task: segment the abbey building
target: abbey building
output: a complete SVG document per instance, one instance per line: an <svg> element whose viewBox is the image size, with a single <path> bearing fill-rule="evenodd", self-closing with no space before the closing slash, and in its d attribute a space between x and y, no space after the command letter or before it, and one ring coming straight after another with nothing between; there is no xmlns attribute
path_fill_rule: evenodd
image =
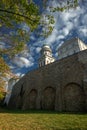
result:
<svg viewBox="0 0 87 130"><path fill-rule="evenodd" d="M87 45L84 44L81 40L77 38L70 39L72 40L67 41L62 45L58 48L58 55L59 59L56 61L52 54L52 51L50 47L46 45L43 46L41 51L41 55L38 62L39 66L39 68L28 73L23 77L14 85L10 99L8 105L9 108L26 110L29 109L39 109L48 110L67 111L75 111L73 112L80 111L87 111Z"/></svg>

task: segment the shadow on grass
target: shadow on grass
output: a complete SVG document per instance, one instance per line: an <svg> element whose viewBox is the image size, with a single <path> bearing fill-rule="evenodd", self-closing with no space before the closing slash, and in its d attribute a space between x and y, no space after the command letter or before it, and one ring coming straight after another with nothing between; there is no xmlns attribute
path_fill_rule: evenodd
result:
<svg viewBox="0 0 87 130"><path fill-rule="evenodd" d="M87 115L87 112L60 112L52 110L22 110L18 109L14 110L5 108L0 108L0 113L5 113L18 114L68 114L66 115L71 114L83 115Z"/></svg>

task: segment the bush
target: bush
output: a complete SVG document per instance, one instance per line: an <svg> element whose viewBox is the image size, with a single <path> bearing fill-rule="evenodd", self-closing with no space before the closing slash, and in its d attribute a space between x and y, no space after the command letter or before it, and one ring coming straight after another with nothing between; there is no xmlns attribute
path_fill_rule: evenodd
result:
<svg viewBox="0 0 87 130"><path fill-rule="evenodd" d="M5 88L0 87L0 106L1 106L4 100L6 93L4 89Z"/></svg>

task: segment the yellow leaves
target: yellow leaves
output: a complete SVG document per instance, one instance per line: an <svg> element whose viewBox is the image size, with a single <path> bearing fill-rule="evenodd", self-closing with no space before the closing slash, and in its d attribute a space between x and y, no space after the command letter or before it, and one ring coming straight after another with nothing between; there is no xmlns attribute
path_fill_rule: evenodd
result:
<svg viewBox="0 0 87 130"><path fill-rule="evenodd" d="M8 53L9 58L13 58L15 55L16 54L17 54L24 50L25 46L25 42L23 41L19 41L21 42L17 42L17 44L13 47L11 47L11 48L7 50L7 55Z"/></svg>
<svg viewBox="0 0 87 130"><path fill-rule="evenodd" d="M16 4L14 4L15 13L17 13L21 10L19 10L19 6Z"/></svg>
<svg viewBox="0 0 87 130"><path fill-rule="evenodd" d="M18 35L16 36L15 35L13 36L14 38L12 39L11 38L8 38L11 39L11 43L13 43L13 47L12 47L11 53L13 55L16 54L16 52L19 52L19 50L22 50L22 45L20 49L19 48L18 45L19 43L22 42L22 41L26 43L27 41L29 41L29 35L30 35L30 32L34 31L38 26L40 20L39 10L38 7L35 4L30 1L27 0L21 0L21 1L20 0L2 0L0 1L0 26L3 26L9 29L15 29L15 25L17 25L17 26L22 23L26 23L29 27L30 28L30 31L29 32L26 32L25 31L21 29L19 30ZM1 53L4 53L4 54L10 54L10 52L8 52L8 50L0 50L0 55ZM17 47L16 46L14 47L14 43L17 43L17 44L15 44L15 45L17 45ZM15 49L15 47L19 49ZM18 36L18 35L20 35ZM13 39L15 39L13 40ZM21 40L19 41L19 40ZM7 43L7 44L9 44ZM19 45L20 46L20 45ZM13 49L14 49L14 50Z"/></svg>
<svg viewBox="0 0 87 130"><path fill-rule="evenodd" d="M39 23L36 21L39 21L39 10L37 6L33 3L28 3L28 0L20 0L22 1L16 0L1 0L2 2L0 4L1 4L0 9L0 16L4 17L4 18L8 17L8 21L10 21L10 23L14 21L14 22L18 23L19 22L24 22L29 24L29 26L30 24L32 29L34 27L31 25L35 25L33 24L37 25ZM3 19L3 23L1 24L4 24L8 26L5 19L4 21Z"/></svg>
<svg viewBox="0 0 87 130"><path fill-rule="evenodd" d="M0 4L1 2L2 6L3 4L5 8L9 8L12 4L12 0L1 0Z"/></svg>
<svg viewBox="0 0 87 130"><path fill-rule="evenodd" d="M9 68L7 64L5 62L1 56L0 58L0 73L3 73L9 70Z"/></svg>
<svg viewBox="0 0 87 130"><path fill-rule="evenodd" d="M0 28L2 26L1 22L0 24Z"/></svg>
<svg viewBox="0 0 87 130"><path fill-rule="evenodd" d="M44 37L48 37L52 32L54 28L54 22L55 24L54 16L48 14L44 14L41 20L42 30L42 34L40 34Z"/></svg>
<svg viewBox="0 0 87 130"><path fill-rule="evenodd" d="M2 101L6 94L6 92L4 88L5 88L6 84L5 77L7 77L6 74L10 72L8 65L7 65L2 57L0 57L0 103Z"/></svg>
<svg viewBox="0 0 87 130"><path fill-rule="evenodd" d="M26 33L26 31L21 29L17 29L19 30L17 31L20 36L21 34L22 38Z"/></svg>
<svg viewBox="0 0 87 130"><path fill-rule="evenodd" d="M15 49L16 53L19 52L21 52L24 48L24 44L25 46L24 42L20 42L16 47Z"/></svg>
<svg viewBox="0 0 87 130"><path fill-rule="evenodd" d="M5 81L0 77L0 101L3 99L6 93L5 88L4 90L5 85Z"/></svg>
<svg viewBox="0 0 87 130"><path fill-rule="evenodd" d="M6 83L3 78L4 77L6 76L5 73L8 73L9 69L8 65L7 65L2 57L0 57L0 101L3 99L6 93L5 89L4 88L6 84Z"/></svg>
<svg viewBox="0 0 87 130"><path fill-rule="evenodd" d="M64 6L60 6L59 8L59 6L55 8L52 7L51 10L53 12L59 11L63 12L65 10L72 8L76 8L78 5L78 0L72 0L74 1L67 0L67 4Z"/></svg>
<svg viewBox="0 0 87 130"><path fill-rule="evenodd" d="M4 93L2 92L0 92L0 101L3 100L4 96Z"/></svg>

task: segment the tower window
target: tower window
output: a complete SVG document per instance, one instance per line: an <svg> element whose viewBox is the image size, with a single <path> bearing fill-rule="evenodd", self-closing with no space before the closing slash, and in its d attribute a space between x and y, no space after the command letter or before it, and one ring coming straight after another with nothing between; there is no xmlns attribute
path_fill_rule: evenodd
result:
<svg viewBox="0 0 87 130"><path fill-rule="evenodd" d="M49 62L50 61L47 61L47 65Z"/></svg>

